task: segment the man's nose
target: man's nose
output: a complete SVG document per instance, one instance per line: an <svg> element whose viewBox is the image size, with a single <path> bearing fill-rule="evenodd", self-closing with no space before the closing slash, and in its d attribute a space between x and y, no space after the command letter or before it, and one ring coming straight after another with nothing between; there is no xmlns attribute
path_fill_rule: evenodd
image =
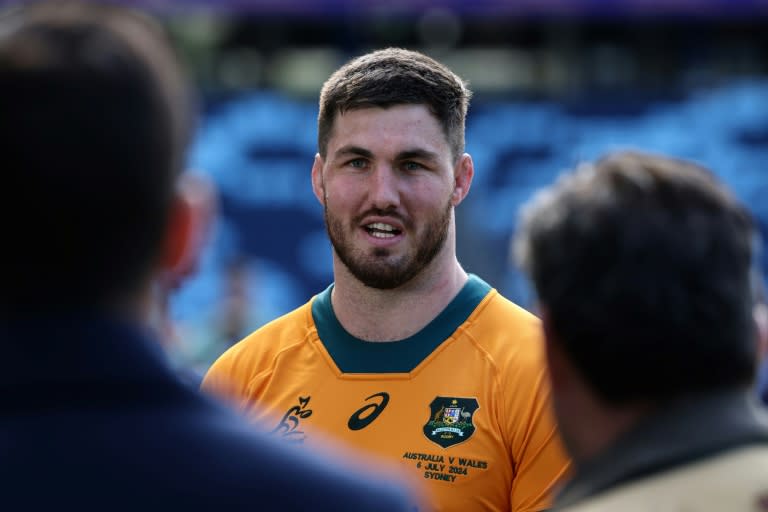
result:
<svg viewBox="0 0 768 512"><path fill-rule="evenodd" d="M384 210L399 206L399 181L395 170L388 164L378 164L371 175L369 186L369 195L374 207Z"/></svg>

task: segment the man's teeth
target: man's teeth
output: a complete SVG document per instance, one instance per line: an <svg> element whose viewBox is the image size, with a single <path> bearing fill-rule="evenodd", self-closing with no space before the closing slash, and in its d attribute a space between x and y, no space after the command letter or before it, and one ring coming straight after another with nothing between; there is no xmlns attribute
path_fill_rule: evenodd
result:
<svg viewBox="0 0 768 512"><path fill-rule="evenodd" d="M369 224L366 227L371 235L378 238L390 238L395 236L396 229L392 226L381 222Z"/></svg>
<svg viewBox="0 0 768 512"><path fill-rule="evenodd" d="M384 231L391 232L395 230L396 229L392 226L384 223L378 222L367 225L368 229Z"/></svg>

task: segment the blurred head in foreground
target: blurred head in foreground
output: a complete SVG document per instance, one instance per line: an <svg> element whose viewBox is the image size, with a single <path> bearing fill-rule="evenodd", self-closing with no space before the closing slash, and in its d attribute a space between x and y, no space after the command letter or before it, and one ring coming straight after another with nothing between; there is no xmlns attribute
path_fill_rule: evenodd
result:
<svg viewBox="0 0 768 512"><path fill-rule="evenodd" d="M635 152L621 152L581 166L538 195L523 211L514 249L518 262L532 279L541 307L555 407L564 439L577 463L592 456L639 418L670 401L730 389L749 388L754 377L756 354L756 328L753 316L753 284L756 277L753 263L754 229L750 213L705 169L685 161Z"/></svg>
<svg viewBox="0 0 768 512"><path fill-rule="evenodd" d="M287 448L180 381L146 328L167 290L195 268L189 252L198 250L197 227L205 227L197 212L213 206L201 180L179 181L191 118L188 95L178 66L158 28L142 15L108 4L49 2L13 12L0 20L0 139L6 195L0 217L4 245L0 262L0 343L9 365L0 375L0 447L4 505L22 503L25 510L139 510L143 508L194 511L306 510L323 511L365 510L387 512L412 510L409 497L386 475L369 476L346 468L337 460ZM47 492L37 492L42 481Z"/></svg>
<svg viewBox="0 0 768 512"><path fill-rule="evenodd" d="M0 261L0 314L73 309L106 309L134 316L145 316L151 283L162 271L178 264L190 239L190 211L183 198L184 191L176 187L190 133L192 117L190 97L178 65L157 25L141 15L106 5L60 2L30 6L6 12L0 22L0 137L6 197L0 208L0 227L4 240Z"/></svg>

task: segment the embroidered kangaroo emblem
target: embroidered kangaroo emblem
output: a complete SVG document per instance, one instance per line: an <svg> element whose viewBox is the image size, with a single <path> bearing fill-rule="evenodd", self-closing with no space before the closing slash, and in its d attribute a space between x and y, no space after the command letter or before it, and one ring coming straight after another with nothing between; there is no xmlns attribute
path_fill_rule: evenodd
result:
<svg viewBox="0 0 768 512"><path fill-rule="evenodd" d="M289 408L279 423L271 432L273 434L279 434L286 440L293 443L303 443L306 437L306 433L302 430L298 430L299 424L301 419L305 419L311 416L313 411L307 408L311 397L298 397L299 404Z"/></svg>

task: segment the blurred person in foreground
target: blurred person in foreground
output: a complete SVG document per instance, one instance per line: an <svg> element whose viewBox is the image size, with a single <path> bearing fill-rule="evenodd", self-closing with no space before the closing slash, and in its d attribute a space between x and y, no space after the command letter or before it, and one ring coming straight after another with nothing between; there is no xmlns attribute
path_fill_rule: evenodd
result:
<svg viewBox="0 0 768 512"><path fill-rule="evenodd" d="M515 242L516 258L533 281L540 305L555 408L563 439L574 461L574 476L557 496L555 510L605 512L706 510L736 512L764 510L768 499L768 419L752 394L759 330L753 314L754 244L755 234L750 214L707 170L687 162L635 152L621 152L581 166L538 195L524 208Z"/></svg>
<svg viewBox="0 0 768 512"><path fill-rule="evenodd" d="M157 26L140 15L106 5L53 2L5 12L0 20L0 137L6 198L2 203L3 250L0 257L0 336L5 363L0 382L0 476L3 510L352 510L407 511L406 496L390 483L368 480L339 467L333 460L302 454L255 434L244 421L182 384L171 371L149 325L155 308L153 287L160 275L184 260L184 248L195 244L190 228L194 199L184 197L186 187L176 187L191 124L190 102L180 71Z"/></svg>
<svg viewBox="0 0 768 512"><path fill-rule="evenodd" d="M404 477L423 485L429 497L428 510L531 512L549 507L551 491L569 466L554 425L539 320L510 302L477 276L468 275L457 260L454 210L469 193L474 171L471 157L464 152L464 125L470 94L463 81L445 66L418 52L387 48L356 58L342 67L325 82L320 95L318 150L311 173L313 190L324 211L327 230L333 249L334 283L303 306L261 328L227 351L209 370L203 388L229 398L279 437L316 446L327 434L368 452L373 465L380 459L399 461Z"/></svg>

